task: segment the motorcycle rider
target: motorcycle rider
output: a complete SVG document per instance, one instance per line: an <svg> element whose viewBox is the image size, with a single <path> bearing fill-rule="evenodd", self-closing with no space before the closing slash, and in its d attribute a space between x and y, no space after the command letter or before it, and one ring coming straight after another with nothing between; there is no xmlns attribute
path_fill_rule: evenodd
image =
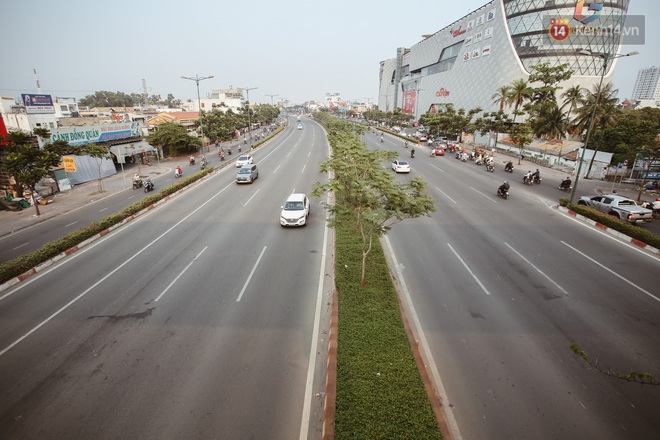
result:
<svg viewBox="0 0 660 440"><path fill-rule="evenodd" d="M383 134L381 134L380 139L381 143L385 142L384 141L384 137Z"/></svg>
<svg viewBox="0 0 660 440"><path fill-rule="evenodd" d="M533 174L530 169L526 174L523 179L526 183L530 182L531 183L533 178Z"/></svg>
<svg viewBox="0 0 660 440"><path fill-rule="evenodd" d="M509 181L504 181L502 185L499 186L498 190L498 194L503 194L509 191L510 186L508 182Z"/></svg>
<svg viewBox="0 0 660 440"><path fill-rule="evenodd" d="M411 150L411 158L414 158L415 154L415 150L414 146Z"/></svg>
<svg viewBox="0 0 660 440"><path fill-rule="evenodd" d="M505 166L505 171L512 171L513 169L513 165L512 161L508 161L506 165Z"/></svg>
<svg viewBox="0 0 660 440"><path fill-rule="evenodd" d="M408 148L409 144L407 140L405 142L405 148Z"/></svg>
<svg viewBox="0 0 660 440"><path fill-rule="evenodd" d="M539 169L535 169L537 170L531 175L533 181L539 181L541 180L540 176L540 172Z"/></svg>
<svg viewBox="0 0 660 440"><path fill-rule="evenodd" d="M565 178L567 179L562 180L560 187L562 189L569 189L571 186L572 181L571 181L570 177Z"/></svg>
<svg viewBox="0 0 660 440"><path fill-rule="evenodd" d="M192 165L194 165L195 161L194 155L191 155L189 159L189 163Z"/></svg>
<svg viewBox="0 0 660 440"><path fill-rule="evenodd" d="M182 170L180 166L178 164L175 169L175 177L182 176Z"/></svg>

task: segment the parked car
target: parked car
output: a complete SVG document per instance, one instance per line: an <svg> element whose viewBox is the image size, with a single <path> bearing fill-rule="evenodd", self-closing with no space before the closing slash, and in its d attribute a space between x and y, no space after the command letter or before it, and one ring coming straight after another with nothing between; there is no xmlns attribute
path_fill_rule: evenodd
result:
<svg viewBox="0 0 660 440"><path fill-rule="evenodd" d="M253 158L251 155L247 154L248 155L243 155L238 158L236 162L236 167L239 168L246 165L253 164L254 162Z"/></svg>
<svg viewBox="0 0 660 440"><path fill-rule="evenodd" d="M258 178L258 169L256 164L251 164L249 165L245 165L240 168L237 172L235 179L237 184L240 183L251 183Z"/></svg>
<svg viewBox="0 0 660 440"><path fill-rule="evenodd" d="M310 202L306 195L301 193L292 193L281 207L280 222L281 226L305 226L307 222L307 218L310 213Z"/></svg>
<svg viewBox="0 0 660 440"><path fill-rule="evenodd" d="M406 173L410 172L410 166L408 162L404 160L396 160L392 162L392 170L393 170L398 173Z"/></svg>
<svg viewBox="0 0 660 440"><path fill-rule="evenodd" d="M445 154L445 148L444 148L441 146L434 146L433 149L434 155L437 156L444 156Z"/></svg>
<svg viewBox="0 0 660 440"><path fill-rule="evenodd" d="M634 200L614 194L591 196L582 196L578 202L579 205L588 206L606 214L611 215L628 222L634 224L646 222L650 222L653 215L653 211L637 205Z"/></svg>

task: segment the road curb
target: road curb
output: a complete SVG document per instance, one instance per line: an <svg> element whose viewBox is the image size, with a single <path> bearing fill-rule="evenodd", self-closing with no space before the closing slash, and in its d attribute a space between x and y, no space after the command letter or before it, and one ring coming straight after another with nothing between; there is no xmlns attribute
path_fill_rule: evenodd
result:
<svg viewBox="0 0 660 440"><path fill-rule="evenodd" d="M329 335L328 354L326 380L324 409L323 414L323 427L322 440L330 440L334 439L334 431L336 396L337 370L338 326L338 295L336 289L333 289L333 296L331 308L331 313Z"/></svg>
<svg viewBox="0 0 660 440"><path fill-rule="evenodd" d="M561 212L584 223L588 224L598 229L623 241L650 252L656 255L660 255L660 250L645 243L640 241L600 223L594 220L588 218L578 213L560 205L556 205L556 209Z"/></svg>

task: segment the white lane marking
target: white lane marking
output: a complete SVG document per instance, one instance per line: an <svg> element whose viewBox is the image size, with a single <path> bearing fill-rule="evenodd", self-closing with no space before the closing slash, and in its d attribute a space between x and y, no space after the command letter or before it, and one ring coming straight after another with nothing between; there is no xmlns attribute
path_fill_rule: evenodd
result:
<svg viewBox="0 0 660 440"><path fill-rule="evenodd" d="M617 237L595 228L591 225L583 222L560 211L559 212L566 218L586 228L591 231L599 234L609 239L625 246L643 255L651 258L657 261L660 261L660 258L654 255L643 250L638 247L622 241ZM556 206L556 202L555 204L553 206ZM549 208L554 209L553 207Z"/></svg>
<svg viewBox="0 0 660 440"><path fill-rule="evenodd" d="M261 189L257 189L253 195L247 200L243 206L247 206L248 203L249 205L249 203L256 195L260 190Z"/></svg>
<svg viewBox="0 0 660 440"><path fill-rule="evenodd" d="M320 319L323 300L324 282L329 230L327 225L328 213L326 213L326 222L319 273L316 307L312 334L312 338L309 355L309 363L307 373L306 385L302 415L301 429L299 439L302 440L307 440L311 415L311 408L313 388L314 376L317 353L318 338L320 330ZM330 195L326 197L329 199Z"/></svg>
<svg viewBox="0 0 660 440"><path fill-rule="evenodd" d="M447 194L437 187L435 187L435 189L445 196L448 199L452 202L456 204L457 202L447 195Z"/></svg>
<svg viewBox="0 0 660 440"><path fill-rule="evenodd" d="M304 173L306 166L307 165L304 165L301 171L301 174Z"/></svg>
<svg viewBox="0 0 660 440"><path fill-rule="evenodd" d="M432 164L430 165L435 168L441 172L446 173L445 171L438 167Z"/></svg>
<svg viewBox="0 0 660 440"><path fill-rule="evenodd" d="M589 260L600 267L609 272L613 275L624 281L657 301L660 302L660 298L656 296L622 276L603 265L572 246L563 241L560 242L576 252Z"/></svg>
<svg viewBox="0 0 660 440"><path fill-rule="evenodd" d="M468 272L479 285L482 289L487 295L490 295L490 293L480 281L469 267L456 251L455 251L451 245L451 244L447 243L447 244L451 251L455 254L458 259L463 265Z"/></svg>
<svg viewBox="0 0 660 440"><path fill-rule="evenodd" d="M274 175L279 169L281 165L278 165L274 171L273 172Z"/></svg>
<svg viewBox="0 0 660 440"><path fill-rule="evenodd" d="M264 246L261 253L258 258L249 275L245 282L243 287L237 299L236 298L236 302L240 302L241 299L246 290L248 285L252 278L261 259L267 248L267 246Z"/></svg>
<svg viewBox="0 0 660 440"><path fill-rule="evenodd" d="M102 212L108 209L108 207L107 207L100 209L99 212Z"/></svg>
<svg viewBox="0 0 660 440"><path fill-rule="evenodd" d="M402 293L404 297L418 337L420 345L424 353L425 361L429 369L441 401L444 414L447 418L448 423L453 436L454 440L460 440L462 439L449 399L442 381L436 364L426 337L412 301L406 282L393 250L389 237L385 234L384 238L395 269L399 280L400 280Z"/></svg>
<svg viewBox="0 0 660 440"><path fill-rule="evenodd" d="M67 228L77 223L78 223L78 221L74 221L74 222L68 224L63 227Z"/></svg>
<svg viewBox="0 0 660 440"><path fill-rule="evenodd" d="M25 246L29 244L31 242L27 242L25 243L20 245L12 249L15 250L20 249L20 248Z"/></svg>
<svg viewBox="0 0 660 440"><path fill-rule="evenodd" d="M508 247L522 259L528 264L531 266L544 277L549 281L563 293L567 296L568 296L568 292L564 289L536 266L511 246L507 243L503 243Z"/></svg>
<svg viewBox="0 0 660 440"><path fill-rule="evenodd" d="M484 197L491 201L495 203L497 203L497 200L494 199L478 190L473 187L469 187L473 190Z"/></svg>
<svg viewBox="0 0 660 440"><path fill-rule="evenodd" d="M15 341L0 352L0 357L10 350L40 328L56 317L65 310L126 265L174 229L212 201L228 188L235 184L232 182L194 210L160 235L140 250L135 253L106 275L51 315ZM105 238L100 240L79 252L74 254L68 259L64 260L61 264L33 277L24 283L19 285L16 289L1 297L0 300L4 299L26 287L43 276L71 262L112 237L115 234L108 234ZM148 217L148 214L137 219L136 222L131 222L127 228L122 228L120 232L126 231L132 225ZM151 213L155 212L152 209Z"/></svg>
<svg viewBox="0 0 660 440"><path fill-rule="evenodd" d="M175 283L192 265L202 254L208 247L209 246L205 246L202 250L173 280L154 301L158 302L160 299Z"/></svg>

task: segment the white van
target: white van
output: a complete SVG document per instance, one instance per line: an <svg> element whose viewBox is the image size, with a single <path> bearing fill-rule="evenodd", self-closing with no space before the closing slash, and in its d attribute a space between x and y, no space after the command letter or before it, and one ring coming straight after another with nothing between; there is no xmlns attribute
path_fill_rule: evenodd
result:
<svg viewBox="0 0 660 440"><path fill-rule="evenodd" d="M305 226L310 212L310 202L306 195L301 193L293 193L288 197L283 206L281 206L280 222L281 226Z"/></svg>

